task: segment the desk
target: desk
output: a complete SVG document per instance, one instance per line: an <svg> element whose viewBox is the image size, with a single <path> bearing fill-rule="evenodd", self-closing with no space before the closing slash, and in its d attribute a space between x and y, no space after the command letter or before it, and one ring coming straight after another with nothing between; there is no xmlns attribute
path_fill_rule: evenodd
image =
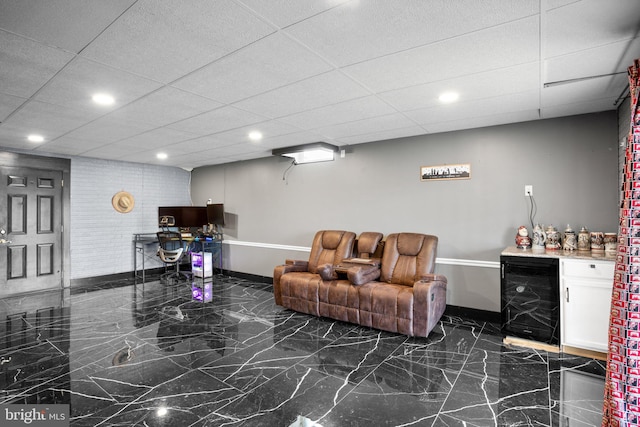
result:
<svg viewBox="0 0 640 427"><path fill-rule="evenodd" d="M153 245L153 258L149 256L150 259L158 260L157 253L157 248L159 244L156 233L137 233L133 235L133 252L134 274L134 279L141 278L144 284L146 278L145 267L146 250L149 245ZM190 252L200 243L203 252L211 252L213 268L218 268L219 272L222 272L222 234L216 234L205 238L195 237L183 237L182 241L187 242L188 246L187 250ZM141 271L138 267L139 263L141 266Z"/></svg>
<svg viewBox="0 0 640 427"><path fill-rule="evenodd" d="M156 249L158 245L158 241L156 233L137 233L133 235L133 252L134 274L134 279L141 278L144 284L145 280L145 250L148 245L153 245ZM141 258L141 265L142 269L140 274L138 268L138 254ZM155 255L157 252L154 252L154 257Z"/></svg>

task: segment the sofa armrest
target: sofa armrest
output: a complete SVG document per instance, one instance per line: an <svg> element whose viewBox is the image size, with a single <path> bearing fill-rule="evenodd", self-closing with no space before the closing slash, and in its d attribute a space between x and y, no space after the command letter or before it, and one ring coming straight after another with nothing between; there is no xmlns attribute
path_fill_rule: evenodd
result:
<svg viewBox="0 0 640 427"><path fill-rule="evenodd" d="M413 316L413 329L414 335L426 337L435 326L442 316L446 308L446 291L447 281L446 277L442 275L431 274L422 277L414 283L413 288L414 299Z"/></svg>
<svg viewBox="0 0 640 427"><path fill-rule="evenodd" d="M419 282L423 282L442 281L446 285L447 281L446 277L444 275L436 274L428 274L420 276L416 279L416 283Z"/></svg>
<svg viewBox="0 0 640 427"><path fill-rule="evenodd" d="M308 271L308 261L292 260L287 259L284 265L279 265L274 268L273 281L273 288L275 301L277 305L282 305L281 293L280 284L280 280L283 274L294 272L304 272Z"/></svg>
<svg viewBox="0 0 640 427"><path fill-rule="evenodd" d="M306 260L298 260L286 259L285 261L285 265L288 265L300 267L304 267L304 270L301 271L307 271L308 267L308 261Z"/></svg>
<svg viewBox="0 0 640 427"><path fill-rule="evenodd" d="M347 277L350 282L355 285L362 285L369 282L373 281L379 278L381 273L379 266L375 265L363 265L361 266L352 266L347 269Z"/></svg>

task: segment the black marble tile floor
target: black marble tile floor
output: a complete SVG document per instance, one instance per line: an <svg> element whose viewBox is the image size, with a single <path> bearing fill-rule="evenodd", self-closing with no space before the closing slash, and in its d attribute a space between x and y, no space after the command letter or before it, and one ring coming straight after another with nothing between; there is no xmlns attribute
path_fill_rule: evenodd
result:
<svg viewBox="0 0 640 427"><path fill-rule="evenodd" d="M275 305L270 285L226 276L215 276L209 294L189 284L164 284L157 281L123 286L101 286L92 291L83 290L48 292L0 300L0 403L70 404L71 426L388 426L594 426L600 424L605 362L531 349L504 346L497 324L445 316L428 338L413 338L296 313Z"/></svg>

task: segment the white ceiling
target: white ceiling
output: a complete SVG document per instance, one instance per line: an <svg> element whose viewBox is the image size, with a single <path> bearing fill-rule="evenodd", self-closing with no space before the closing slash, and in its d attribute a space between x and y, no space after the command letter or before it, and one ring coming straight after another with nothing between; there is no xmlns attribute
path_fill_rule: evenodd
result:
<svg viewBox="0 0 640 427"><path fill-rule="evenodd" d="M640 54L640 0L277 0L0 0L0 148L46 154L75 155L191 168L270 156L271 149L320 140L343 146L394 138L595 112L615 109L627 85L626 69ZM106 107L93 104L91 95L106 91L117 99L114 105ZM437 97L445 91L457 91L461 98L453 104L442 104ZM251 142L246 134L257 129L265 135L261 142ZM25 140L28 134L41 134L46 140L38 145ZM168 153L167 160L157 160L157 152Z"/></svg>

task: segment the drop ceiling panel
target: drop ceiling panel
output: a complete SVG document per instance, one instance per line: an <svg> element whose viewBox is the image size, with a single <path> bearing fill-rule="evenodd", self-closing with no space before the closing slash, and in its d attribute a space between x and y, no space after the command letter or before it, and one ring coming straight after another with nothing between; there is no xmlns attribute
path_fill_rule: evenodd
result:
<svg viewBox="0 0 640 427"><path fill-rule="evenodd" d="M187 118L213 110L222 106L222 104L200 96L171 87L164 87L156 91L134 101L111 114L113 117L138 121L162 126L183 120Z"/></svg>
<svg viewBox="0 0 640 427"><path fill-rule="evenodd" d="M231 103L258 94L331 70L332 68L328 63L281 32L271 35L229 55L201 69L174 83L173 86L204 95L222 102Z"/></svg>
<svg viewBox="0 0 640 427"><path fill-rule="evenodd" d="M171 128L201 135L206 135L224 131L247 125L265 121L265 117L253 113L229 106L227 106L186 119L169 125Z"/></svg>
<svg viewBox="0 0 640 427"><path fill-rule="evenodd" d="M104 144L101 142L90 141L85 139L78 139L66 136L63 136L50 142L36 146L32 151L39 153L54 153L70 155L81 155L88 151L99 147Z"/></svg>
<svg viewBox="0 0 640 427"><path fill-rule="evenodd" d="M317 129L314 131L330 139L334 139L357 135L368 134L385 131L393 129L404 128L414 126L416 123L400 113L395 113L389 115L365 119Z"/></svg>
<svg viewBox="0 0 640 427"><path fill-rule="evenodd" d="M261 141L252 141L248 136L250 132L258 130L263 136L263 140L266 139L298 132L299 129L290 125L274 120L252 125L250 125L215 134L216 139L226 142L230 144L245 143L252 147L260 145Z"/></svg>
<svg viewBox="0 0 640 427"><path fill-rule="evenodd" d="M298 145L314 142L318 142L323 140L324 137L312 131L303 131L269 138L265 138L261 143L263 147L270 149L280 148Z"/></svg>
<svg viewBox="0 0 640 427"><path fill-rule="evenodd" d="M442 80L533 62L539 60L539 17L528 18L425 46L375 59L343 68L346 73L373 91L380 92Z"/></svg>
<svg viewBox="0 0 640 427"><path fill-rule="evenodd" d="M613 3L600 0L582 0L549 11L545 17L545 34L543 40L545 54L549 57L553 57L622 41L630 39L629 34L634 34L638 37L638 18L640 14L640 3L636 0L616 0L614 8Z"/></svg>
<svg viewBox="0 0 640 427"><path fill-rule="evenodd" d="M363 1L344 4L290 27L286 31L338 66L344 66L443 40L535 15L539 12L537 2L524 0L506 2L497 0L479 2L471 0L456 1L444 0L430 1L427 8L423 0L410 0L408 1Z"/></svg>
<svg viewBox="0 0 640 427"><path fill-rule="evenodd" d="M213 157L218 156L229 157L254 153L258 152L263 153L271 151L259 146L245 144L239 143L241 144L236 144L228 145L212 150L206 151L199 153L199 156L208 157Z"/></svg>
<svg viewBox="0 0 640 427"><path fill-rule="evenodd" d="M248 99L234 104L240 108L269 117L276 118L341 102L369 95L368 91L338 71L333 71L304 80Z"/></svg>
<svg viewBox="0 0 640 427"><path fill-rule="evenodd" d="M24 98L0 93L0 122L4 121L8 115L25 102L27 100Z"/></svg>
<svg viewBox="0 0 640 427"><path fill-rule="evenodd" d="M134 73L168 83L217 59L272 33L274 29L231 0L222 0L214 2L203 0L177 1L140 0L123 16L117 20L83 51L82 55L97 61Z"/></svg>
<svg viewBox="0 0 640 427"><path fill-rule="evenodd" d="M81 127L70 132L67 136L83 140L85 139L96 142L101 142L108 144L151 130L154 126L142 122L126 121L107 116L104 116Z"/></svg>
<svg viewBox="0 0 640 427"><path fill-rule="evenodd" d="M50 140L68 132L80 126L95 116L94 112L81 111L41 102L33 101L28 101L1 125L3 130L12 128L19 131L25 136L32 133L37 133L42 135L46 140Z"/></svg>
<svg viewBox="0 0 640 427"><path fill-rule="evenodd" d="M263 0L241 0L238 2L245 5L257 14L280 28L286 27L300 21L305 20L343 3L347 3L351 0L307 0L303 2L296 0L271 0L267 2Z"/></svg>
<svg viewBox="0 0 640 427"><path fill-rule="evenodd" d="M230 145L229 142L220 140L214 135L210 136L207 136L196 138L173 144L163 149L163 151L168 153L171 156L176 155L198 155L204 151L221 148Z"/></svg>
<svg viewBox="0 0 640 427"><path fill-rule="evenodd" d="M159 83L119 70L81 58L77 58L64 67L55 77L50 80L33 99L67 107L92 111L96 116L103 115L136 99L160 87ZM111 106L96 105L91 98L94 94L102 92L109 93L117 101Z"/></svg>
<svg viewBox="0 0 640 427"><path fill-rule="evenodd" d="M0 27L16 34L76 53L88 44L106 27L132 4L135 0L84 0L77 2L71 2L64 0L33 0L29 1L0 1Z"/></svg>
<svg viewBox="0 0 640 427"><path fill-rule="evenodd" d="M537 62L534 62L492 71L479 73L395 90L383 93L378 96L401 111L406 111L429 107L435 107L440 105L439 96L447 92L454 92L460 94L459 102L466 103L473 100L536 90L540 88L540 71Z"/></svg>
<svg viewBox="0 0 640 427"><path fill-rule="evenodd" d="M426 132L424 128L419 126L414 125L406 128L388 130L360 135L345 137L337 139L336 142L348 145L352 145L371 142L373 135L375 135L377 141L401 138L425 134Z"/></svg>
<svg viewBox="0 0 640 427"><path fill-rule="evenodd" d="M432 125L443 122L457 121L459 117L470 118L486 116L489 112L492 114L508 113L511 111L537 110L539 107L538 91L523 92L525 93L512 94L462 102L457 104L442 105L406 112L405 115L432 132Z"/></svg>
<svg viewBox="0 0 640 427"><path fill-rule="evenodd" d="M57 71L73 58L73 54L45 46L0 30L0 56L1 60L0 75L0 92L3 93L27 98L32 95L54 76Z"/></svg>
<svg viewBox="0 0 640 427"><path fill-rule="evenodd" d="M449 122L442 122L429 126L430 133L437 133L476 128L501 125L512 123L531 121L540 119L538 110L529 110L527 111L512 111L512 112L494 115L493 114L479 117L457 119Z"/></svg>
<svg viewBox="0 0 640 427"><path fill-rule="evenodd" d="M579 78L589 77L619 72L626 75L628 66L632 63L632 61L640 56L640 37L630 40L626 40L618 42L552 58L544 61L544 83L556 82Z"/></svg>
<svg viewBox="0 0 640 427"><path fill-rule="evenodd" d="M129 149L120 145L109 144L107 145L103 145L97 148L86 151L81 155L88 157L92 157L105 159L118 160L129 161L131 155L141 151L137 149Z"/></svg>
<svg viewBox="0 0 640 427"><path fill-rule="evenodd" d="M180 142L196 138L198 136L194 134L169 128L157 128L122 140L119 142L146 149L159 149Z"/></svg>
<svg viewBox="0 0 640 427"><path fill-rule="evenodd" d="M0 147L4 147L22 150L31 150L37 147L39 144L32 143L27 140L27 134L23 133L25 129L11 126L3 125L2 126L2 132L0 132Z"/></svg>
<svg viewBox="0 0 640 427"><path fill-rule="evenodd" d="M380 116L397 112L392 106L375 96L368 96L351 100L283 117L278 120L303 129L311 129L364 119L366 118Z"/></svg>

